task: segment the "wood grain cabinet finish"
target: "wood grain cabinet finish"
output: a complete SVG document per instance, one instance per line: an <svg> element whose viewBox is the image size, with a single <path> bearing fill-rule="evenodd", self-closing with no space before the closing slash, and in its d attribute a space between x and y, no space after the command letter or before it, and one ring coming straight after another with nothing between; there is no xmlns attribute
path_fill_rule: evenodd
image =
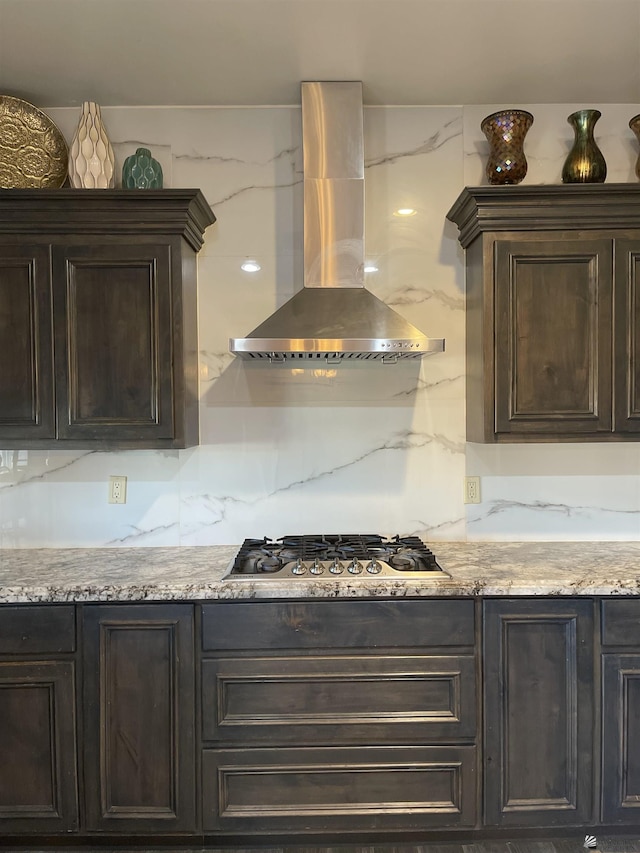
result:
<svg viewBox="0 0 640 853"><path fill-rule="evenodd" d="M192 846L211 839L341 833L427 837L432 830L454 839L458 830L504 837L504 832L639 825L640 815L640 601L637 597L606 599L578 598L374 600L114 604L4 605L0 612L0 834L8 838L32 835L39 849L106 836L115 848L135 837L164 844L179 837Z"/></svg>
<svg viewBox="0 0 640 853"><path fill-rule="evenodd" d="M605 433L612 430L611 346L612 342L612 245L610 240L538 240L537 235L527 240L496 240L495 249L495 432L502 435L512 434Z"/></svg>
<svg viewBox="0 0 640 853"><path fill-rule="evenodd" d="M335 601L223 602L202 605L202 651L293 649L316 651L339 648L343 650L440 647L472 647L475 642L475 613L473 600L436 599Z"/></svg>
<svg viewBox="0 0 640 853"><path fill-rule="evenodd" d="M94 194L73 190L1 190L0 199L0 336L11 356L0 364L0 439L5 447L98 446L102 448L185 447L198 443L196 254L202 244L205 228L216 220L199 190L109 191Z"/></svg>
<svg viewBox="0 0 640 853"><path fill-rule="evenodd" d="M476 718L475 660L473 655L386 655L333 655L218 658L203 661L202 690L203 740L208 742L298 745L340 743L421 743L461 739L476 740Z"/></svg>
<svg viewBox="0 0 640 853"><path fill-rule="evenodd" d="M603 646L602 665L603 690L602 737L602 821L608 824L637 825L640 821L640 599L622 599L602 602L602 642Z"/></svg>
<svg viewBox="0 0 640 853"><path fill-rule="evenodd" d="M160 833L192 832L196 830L195 715L193 607L185 604L151 605L91 605L84 608L83 708L84 712L84 783L86 826L89 830L125 833Z"/></svg>
<svg viewBox="0 0 640 853"><path fill-rule="evenodd" d="M143 438L171 441L174 435L172 302L171 293L171 253L179 250L178 240L166 245L148 244L107 246L92 242L81 246L53 248L54 320L55 324L57 437L64 440L135 440Z"/></svg>
<svg viewBox="0 0 640 853"><path fill-rule="evenodd" d="M424 830L430 827L474 826L477 818L476 707L475 607L473 600L421 600L396 601L374 600L345 601L222 602L203 605L202 718L202 808L204 832L264 834L270 832Z"/></svg>
<svg viewBox="0 0 640 853"><path fill-rule="evenodd" d="M0 335L5 356L0 360L0 435L4 441L50 439L55 435L54 376L52 331L52 296L50 284L50 252L48 246L35 244L26 240L22 243L8 243L0 246Z"/></svg>
<svg viewBox="0 0 640 853"><path fill-rule="evenodd" d="M631 239L615 239L615 287L614 362L614 427L617 432L631 436L640 432L640 232Z"/></svg>
<svg viewBox="0 0 640 853"><path fill-rule="evenodd" d="M67 605L26 605L0 607L0 835L67 833L77 829L79 824L76 736L75 608Z"/></svg>
<svg viewBox="0 0 640 853"><path fill-rule="evenodd" d="M203 757L203 827L205 832L239 833L300 832L314 831L331 833L342 830L381 830L400 829L418 832L434 827L474 826L475 820L475 746L428 747L413 746L409 748L390 747L205 750Z"/></svg>
<svg viewBox="0 0 640 853"><path fill-rule="evenodd" d="M460 228L460 241L466 251L467 439L479 442L619 440L634 439L640 431L640 366L637 355L640 342L636 293L640 239L640 187L632 184L602 185L483 187L465 189L447 216Z"/></svg>
<svg viewBox="0 0 640 853"><path fill-rule="evenodd" d="M594 766L593 601L570 599L526 600L520 601L487 601L484 605L484 680L485 735L484 800L486 825L536 827L552 827L564 825L583 825L594 819Z"/></svg>

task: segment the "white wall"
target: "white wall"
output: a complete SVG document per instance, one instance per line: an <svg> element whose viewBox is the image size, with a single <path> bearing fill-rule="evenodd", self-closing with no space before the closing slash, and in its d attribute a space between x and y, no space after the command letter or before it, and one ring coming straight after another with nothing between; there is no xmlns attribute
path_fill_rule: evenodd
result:
<svg viewBox="0 0 640 853"><path fill-rule="evenodd" d="M464 442L464 270L456 227L444 218L463 186L483 183L487 144L479 129L481 118L504 105L480 107L390 107L365 109L366 191L366 253L380 268L368 277L367 286L427 334L446 338L446 352L417 362L391 366L358 364L316 368L245 364L227 354L228 336L244 336L300 287L302 274L302 188L300 110L295 108L104 108L103 117L120 162L139 145L146 145L163 164L166 186L201 187L218 218L199 256L201 446L185 451L0 451L0 547L7 548L234 544L249 536L323 532L417 533L428 539L640 539L640 444L483 446ZM536 116L524 147L530 164L526 183L557 183L573 135L565 117L576 108L595 105L523 105ZM605 106L595 133L609 165L609 181L633 181L637 143L627 124L639 105ZM107 478L111 473L128 476L127 505L107 505ZM483 503L467 507L461 502L464 472L481 475ZM70 141L80 111L62 109L48 111ZM239 270L245 256L258 257L263 269L253 276ZM405 221L391 215L400 205L416 208L417 215Z"/></svg>

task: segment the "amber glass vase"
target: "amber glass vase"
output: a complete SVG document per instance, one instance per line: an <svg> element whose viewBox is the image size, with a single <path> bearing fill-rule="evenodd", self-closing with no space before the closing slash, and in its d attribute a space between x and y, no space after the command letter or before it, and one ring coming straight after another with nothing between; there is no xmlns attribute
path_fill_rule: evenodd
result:
<svg viewBox="0 0 640 853"><path fill-rule="evenodd" d="M520 183L526 175L528 166L524 151L524 139L534 120L533 116L528 111L512 109L495 112L482 120L481 129L490 144L490 150L486 168L486 175L490 184L500 185Z"/></svg>
<svg viewBox="0 0 640 853"><path fill-rule="evenodd" d="M633 117L629 122L629 126L640 143L640 114ZM636 162L635 169L635 173L638 179L640 179L640 154Z"/></svg>
<svg viewBox="0 0 640 853"><path fill-rule="evenodd" d="M562 183L601 183L605 181L607 172L606 162L594 139L594 126L601 116L600 111L593 109L583 109L568 116L567 121L573 126L575 138L573 146L564 164L562 172Z"/></svg>

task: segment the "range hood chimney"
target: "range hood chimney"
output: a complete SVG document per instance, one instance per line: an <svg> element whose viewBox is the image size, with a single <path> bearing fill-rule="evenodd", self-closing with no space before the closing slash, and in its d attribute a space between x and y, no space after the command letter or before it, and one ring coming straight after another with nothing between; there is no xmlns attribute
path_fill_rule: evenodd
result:
<svg viewBox="0 0 640 853"><path fill-rule="evenodd" d="M364 287L364 158L362 82L305 82L301 85L304 186L304 288L246 337L230 339L230 351L243 359L267 359L274 362L304 359L321 359L335 362L348 359L371 359L390 364L402 359L413 359L444 350L444 340L429 338Z"/></svg>

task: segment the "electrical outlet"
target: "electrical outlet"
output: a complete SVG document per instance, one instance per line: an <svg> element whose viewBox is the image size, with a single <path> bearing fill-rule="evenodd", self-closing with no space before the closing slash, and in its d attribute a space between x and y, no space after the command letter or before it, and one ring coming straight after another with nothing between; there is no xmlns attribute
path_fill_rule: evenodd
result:
<svg viewBox="0 0 640 853"><path fill-rule="evenodd" d="M464 504L479 504L481 501L480 486L480 477L474 476L468 476L464 478Z"/></svg>
<svg viewBox="0 0 640 853"><path fill-rule="evenodd" d="M108 502L112 504L126 504L126 492L127 476L110 476L109 479Z"/></svg>

